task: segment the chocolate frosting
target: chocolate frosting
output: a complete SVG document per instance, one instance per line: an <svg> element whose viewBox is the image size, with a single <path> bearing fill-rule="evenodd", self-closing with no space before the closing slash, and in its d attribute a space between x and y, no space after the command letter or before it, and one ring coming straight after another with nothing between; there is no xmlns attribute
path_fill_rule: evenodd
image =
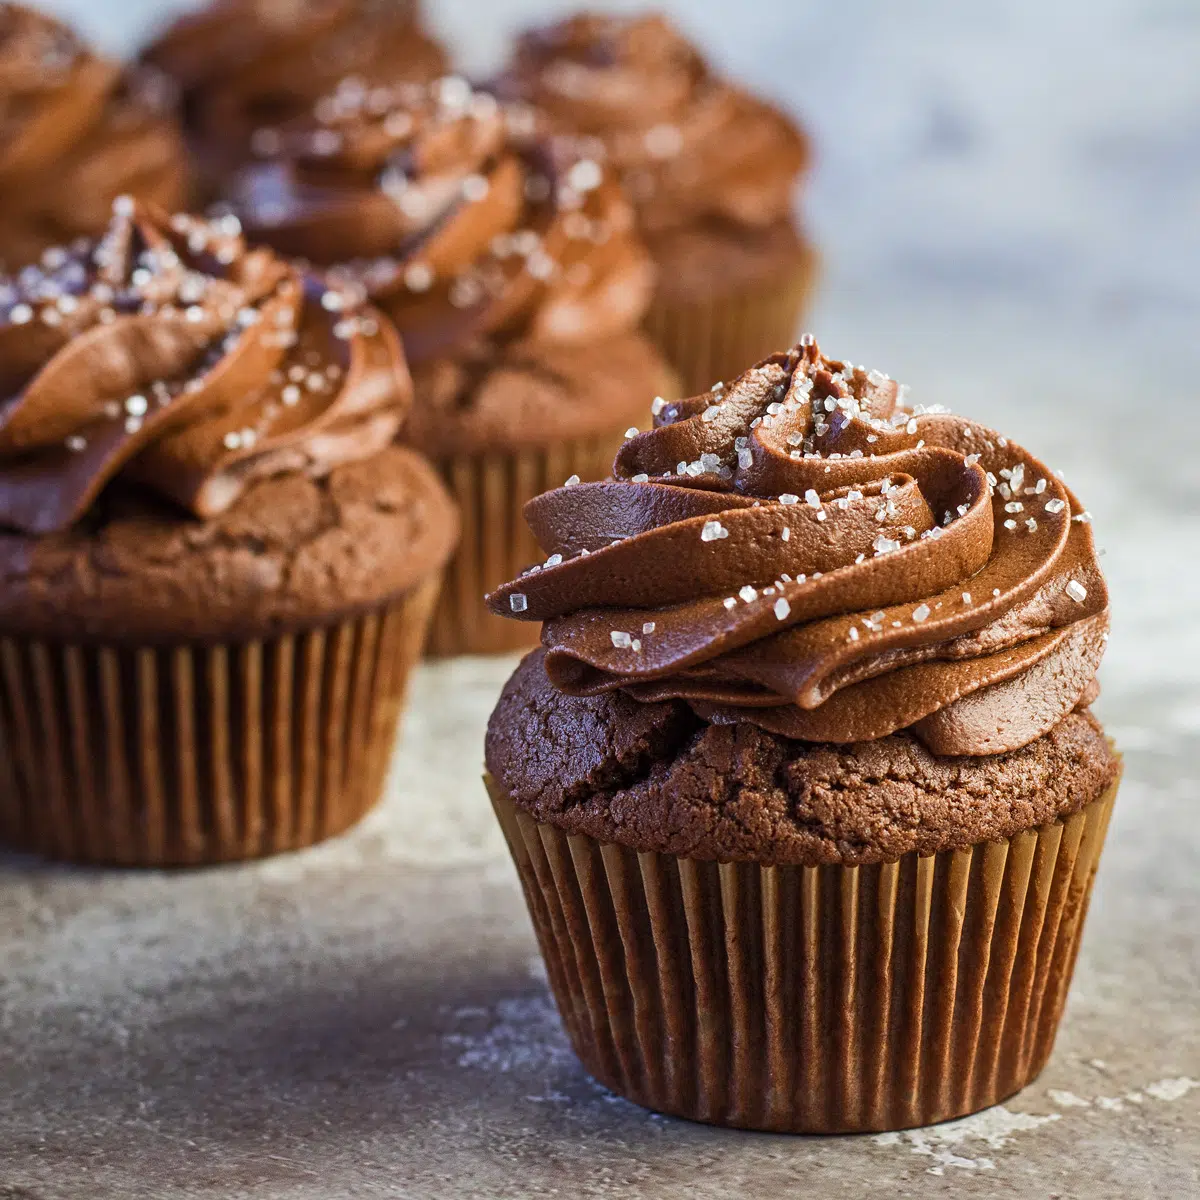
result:
<svg viewBox="0 0 1200 1200"><path fill-rule="evenodd" d="M126 193L172 208L182 201L186 182L185 153L174 119L174 89L159 73L146 67L127 71L89 50L65 25L21 5L0 3L0 258L12 268L34 260L45 248L104 230L115 197Z"/></svg>
<svg viewBox="0 0 1200 1200"><path fill-rule="evenodd" d="M212 223L186 216L168 217L121 198L103 238L48 255L46 270L28 269L0 286L0 524L31 535L60 532L77 522L114 478L145 485L204 519L226 511L255 480L287 472L323 475L342 463L368 458L393 440L411 403L411 388L398 338L373 310L286 264L266 249L247 250L234 217Z"/></svg>
<svg viewBox="0 0 1200 1200"><path fill-rule="evenodd" d="M450 76L435 83L369 90L354 81L342 85L311 119L281 130L273 160L244 174L234 204L252 236L327 268L331 277L378 302L397 323L413 364L428 362L485 339L547 341L595 340L637 328L653 284L651 261L633 232L633 212L618 185L593 161L571 153L564 143L526 139L509 124L493 97L473 91L465 81Z"/></svg>
<svg viewBox="0 0 1200 1200"><path fill-rule="evenodd" d="M143 55L176 80L182 91L188 128L205 153L228 166L246 161L255 133L304 115L342 79L352 74L370 86L405 79L427 81L442 75L446 66L444 51L422 28L416 0L216 0L200 11L180 16Z"/></svg>
<svg viewBox="0 0 1200 1200"><path fill-rule="evenodd" d="M807 741L852 744L909 729L936 754L990 755L1025 746L1095 694L1095 673L1107 638L1108 600L1085 512L1060 480L1022 447L958 415L906 405L896 384L881 373L826 358L808 337L799 346L762 362L732 383L695 398L657 407L654 430L630 438L618 454L610 481L553 490L527 505L527 521L549 559L488 597L496 613L544 622L545 670L559 690L581 696L620 688L641 701L684 699L709 722L751 722L777 734Z"/></svg>
<svg viewBox="0 0 1200 1200"><path fill-rule="evenodd" d="M605 155L638 205L642 228L651 234L709 217L745 227L766 227L791 215L794 184L809 160L807 141L781 112L714 75L694 47L660 15L625 17L586 13L521 36L509 69L496 86L501 97L531 104L553 130L581 135L595 156Z"/></svg>

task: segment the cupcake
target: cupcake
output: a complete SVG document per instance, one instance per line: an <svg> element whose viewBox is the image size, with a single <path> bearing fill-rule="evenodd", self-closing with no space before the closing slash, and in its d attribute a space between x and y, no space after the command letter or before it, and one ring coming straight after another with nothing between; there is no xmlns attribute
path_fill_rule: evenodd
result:
<svg viewBox="0 0 1200 1200"><path fill-rule="evenodd" d="M640 227L659 269L657 291L646 326L692 392L705 389L792 339L815 277L816 257L797 226L793 209L795 187L810 158L805 136L786 115L713 73L696 49L660 15L624 17L588 13L523 35L497 88L502 98L531 105L551 129L579 136L591 155L608 163L620 175L637 208Z"/></svg>
<svg viewBox="0 0 1200 1200"><path fill-rule="evenodd" d="M304 258L383 309L400 330L414 377L416 403L406 437L436 462L463 512L464 540L450 570L430 641L435 653L490 652L526 647L536 641L536 627L497 621L484 608L483 597L538 555L520 514L526 501L569 478L602 479L623 436L645 413L645 396L674 391L670 369L638 329L653 285L652 264L633 230L633 213L621 189L594 161L510 127L492 96L474 92L462 79L445 78L430 86L405 85L369 93L353 81L339 88L313 119L282 129L277 156L243 173L231 200L250 232L286 255Z"/></svg>
<svg viewBox="0 0 1200 1200"><path fill-rule="evenodd" d="M172 86L153 68L126 69L92 52L62 23L18 4L0 4L0 101L5 115L0 148L0 266L12 271L34 261L48 248L104 232L115 197L126 194L170 208L178 206L185 196L187 173L185 152L175 119Z"/></svg>
<svg viewBox="0 0 1200 1200"><path fill-rule="evenodd" d="M446 72L445 53L423 28L417 0L213 0L200 10L180 16L143 53L143 59L176 79L182 93L188 134L209 190L218 189L225 174L248 160L254 135L269 144L273 126L305 114L344 77L355 76L366 86L405 80L430 81Z"/></svg>
<svg viewBox="0 0 1200 1200"><path fill-rule="evenodd" d="M264 250L246 248L232 219L209 223L119 201L103 239L73 246L0 287L0 366L7 379L0 436L0 844L61 859L140 865L196 864L255 856L307 845L352 825L379 797L410 667L418 656L456 528L454 510L432 467L394 441L412 398L399 340L380 314L345 299Z"/></svg>
<svg viewBox="0 0 1200 1200"><path fill-rule="evenodd" d="M1053 1048L1121 765L1090 708L1109 615L1086 513L1055 475L1022 447L961 417L909 405L887 376L824 357L809 338L717 390L660 409L653 429L625 443L606 482L554 490L530 504L527 518L548 559L490 596L494 612L543 623L542 642L506 685L487 732L488 786L515 859L564 1024L583 1063L605 1085L646 1107L703 1121L763 1130L827 1133L899 1129L958 1117L1001 1101L1036 1077Z"/></svg>

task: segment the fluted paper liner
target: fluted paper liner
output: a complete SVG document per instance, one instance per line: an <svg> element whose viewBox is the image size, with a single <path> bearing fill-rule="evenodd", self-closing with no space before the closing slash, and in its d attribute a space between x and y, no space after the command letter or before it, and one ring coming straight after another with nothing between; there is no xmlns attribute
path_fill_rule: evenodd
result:
<svg viewBox="0 0 1200 1200"><path fill-rule="evenodd" d="M574 474L586 483L606 478L611 472L613 459L621 443L621 431L603 437L570 441L547 447L457 457L439 463L440 471L461 512L462 534L458 549L447 568L443 592L435 612L429 643L430 655L491 654L529 649L539 643L540 624L496 617L485 608L484 596L544 557L525 521L522 510L529 500L562 484Z"/></svg>
<svg viewBox="0 0 1200 1200"><path fill-rule="evenodd" d="M1000 1102L1036 1078L1051 1052L1078 951L1091 889L1117 786L1071 817L1002 841L874 866L771 867L702 861L635 851L541 824L514 806L489 778L489 791L515 861L564 1025L583 1064L604 1085L645 1107L709 1123L780 1132L832 1133L896 1130L959 1117Z"/></svg>
<svg viewBox="0 0 1200 1200"><path fill-rule="evenodd" d="M326 627L237 644L125 647L0 638L0 844L70 861L149 866L192 865L255 857L307 846L348 828L374 804L382 793L410 669L419 657L440 582L435 576L389 606Z"/></svg>
<svg viewBox="0 0 1200 1200"><path fill-rule="evenodd" d="M686 397L703 393L715 382L732 379L763 358L793 344L801 317L811 296L817 273L818 257L809 249L789 275L729 294L683 301L657 295L644 321L644 330L679 374Z"/></svg>

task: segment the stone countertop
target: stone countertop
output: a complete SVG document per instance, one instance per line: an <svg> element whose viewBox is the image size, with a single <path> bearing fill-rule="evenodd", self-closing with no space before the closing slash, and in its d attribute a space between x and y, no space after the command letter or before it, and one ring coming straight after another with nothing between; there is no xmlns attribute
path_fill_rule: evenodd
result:
<svg viewBox="0 0 1200 1200"><path fill-rule="evenodd" d="M1113 595L1114 625L1098 709L1128 760L1065 1023L1044 1077L1005 1106L945 1126L882 1137L803 1139L714 1130L652 1115L606 1093L575 1064L552 1007L513 873L478 778L483 722L511 661L465 660L420 671L386 803L352 834L314 851L259 864L173 875L79 871L0 859L0 1197L42 1200L211 1197L292 1200L431 1196L710 1197L751 1194L1108 1198L1200 1195L1200 683L1200 468L1165 453L1195 421L1200 344L1200 262L1194 216L1200 208L1200 14L1192 0L1017 1L1003 6L885 5L882 0L781 6L769 39L764 19L730 25L726 5L698 0L683 11L729 62L805 112L821 143L821 167L806 206L826 261L825 290L811 324L829 347L911 383L915 402L942 403L998 426L1059 468L1093 511ZM471 6L458 2L437 13L447 27L465 28ZM532 5L506 0L499 15L529 14Z"/></svg>

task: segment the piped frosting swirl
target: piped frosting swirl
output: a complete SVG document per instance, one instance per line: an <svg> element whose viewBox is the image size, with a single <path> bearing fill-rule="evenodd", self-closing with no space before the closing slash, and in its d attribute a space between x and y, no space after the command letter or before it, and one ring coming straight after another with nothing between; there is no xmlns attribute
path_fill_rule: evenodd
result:
<svg viewBox="0 0 1200 1200"><path fill-rule="evenodd" d="M508 120L491 95L473 91L464 80L450 76L432 84L370 89L350 80L318 106L313 118L279 130L269 160L244 174L233 203L251 234L290 255L302 256L385 308L402 333L411 362L421 363L483 339L592 340L637 328L653 283L653 266L633 231L633 212L619 187L598 165L558 142L530 138Z"/></svg>
<svg viewBox="0 0 1200 1200"><path fill-rule="evenodd" d="M809 161L806 138L781 112L713 74L697 50L663 17L653 14L631 17L587 13L523 34L497 90L503 98L530 104L553 131L580 135L593 155L603 158L618 174L637 205L643 230L652 235L702 218L713 218L748 227L766 226L791 215L795 183Z"/></svg>
<svg viewBox="0 0 1200 1200"><path fill-rule="evenodd" d="M1012 750L1035 739L1090 696L1107 635L1108 601L1085 512L1061 481L1025 449L981 426L943 411L910 407L887 376L826 357L808 340L703 395L673 404L656 403L655 428L624 443L608 482L562 487L530 502L526 518L548 559L488 598L496 613L542 621L547 673L559 689L579 696L619 688L642 700L681 698L712 722L749 721L788 737L851 744L910 729L936 753L979 755Z"/></svg>
<svg viewBox="0 0 1200 1200"><path fill-rule="evenodd" d="M114 198L126 193L173 209L184 197L187 161L175 121L175 90L158 71L144 67L127 70L89 50L65 25L20 4L0 4L0 257L10 269L32 261L47 247L104 230Z"/></svg>
<svg viewBox="0 0 1200 1200"><path fill-rule="evenodd" d="M0 286L0 524L30 534L58 533L77 522L114 478L150 487L203 519L230 508L252 481L294 470L321 476L341 463L367 458L392 442L411 404L411 386L397 336L377 314L348 295L301 273L265 249L247 249L235 218L207 222L187 215L169 218L122 198L104 237L47 254L46 264Z"/></svg>

